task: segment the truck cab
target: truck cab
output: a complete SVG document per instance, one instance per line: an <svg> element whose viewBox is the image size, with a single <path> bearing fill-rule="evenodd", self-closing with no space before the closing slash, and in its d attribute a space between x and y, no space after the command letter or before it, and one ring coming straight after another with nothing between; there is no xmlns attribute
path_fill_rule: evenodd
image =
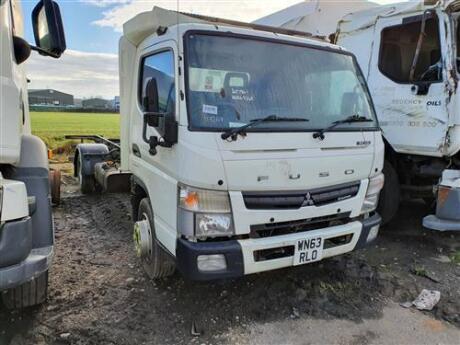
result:
<svg viewBox="0 0 460 345"><path fill-rule="evenodd" d="M371 91L386 144L386 169L388 173L386 197L381 207L394 214L400 194L425 199L429 205L434 202L434 195L438 194L437 213L445 214L442 200L457 198L460 173L460 124L458 84L459 68L459 1L419 1L381 6L347 15L339 22L335 42L346 47L355 53L362 69L367 72L366 78ZM460 219L457 202L453 202L446 223L429 215L427 227L439 230L460 230ZM437 193L444 186L444 193ZM371 25L364 24L372 21Z"/></svg>
<svg viewBox="0 0 460 345"><path fill-rule="evenodd" d="M131 188L136 249L148 274L154 279L171 274L176 266L187 279L202 280L232 277L313 262L364 247L376 238L381 218L375 211L380 190L383 184L383 142L367 86L353 54L323 41L299 32L194 15L189 15L156 8L135 17L124 25L124 34L120 41L121 170L132 172Z"/></svg>
<svg viewBox="0 0 460 345"><path fill-rule="evenodd" d="M37 46L32 46L24 40L23 21L20 3L14 0L0 0L0 65L0 240L0 293L5 305L11 308L32 306L45 301L48 282L48 270L53 255L54 233L51 213L48 158L46 147L42 141L31 134L27 95L27 81L24 64L33 49L43 54L58 57L66 49L58 5L50 0L41 0L33 10L32 19Z"/></svg>

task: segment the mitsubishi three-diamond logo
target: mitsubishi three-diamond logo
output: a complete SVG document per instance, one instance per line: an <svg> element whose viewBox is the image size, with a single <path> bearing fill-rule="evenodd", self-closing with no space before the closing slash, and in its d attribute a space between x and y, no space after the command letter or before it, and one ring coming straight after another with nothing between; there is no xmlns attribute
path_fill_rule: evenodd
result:
<svg viewBox="0 0 460 345"><path fill-rule="evenodd" d="M314 201L309 192L307 192L306 196L305 194L305 199L303 203L303 205L308 206L312 206L314 205Z"/></svg>

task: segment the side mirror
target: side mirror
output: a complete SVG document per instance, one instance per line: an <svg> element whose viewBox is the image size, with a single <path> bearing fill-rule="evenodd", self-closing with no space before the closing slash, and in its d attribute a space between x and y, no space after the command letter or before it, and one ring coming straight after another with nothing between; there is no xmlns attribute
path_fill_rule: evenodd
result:
<svg viewBox="0 0 460 345"><path fill-rule="evenodd" d="M149 151L151 155L156 155L157 151L157 146L170 148L171 147L178 142L178 124L173 113L144 113L143 138L144 141L149 144L150 148ZM147 137L147 126L152 122L156 123L156 129L161 137L155 136Z"/></svg>
<svg viewBox="0 0 460 345"><path fill-rule="evenodd" d="M145 89L145 95L142 101L143 105L143 108L146 113L146 120L148 125L154 127L158 127L159 123L159 115L158 117L159 109L159 102L158 89L157 82L155 78L150 78L147 82Z"/></svg>
<svg viewBox="0 0 460 345"><path fill-rule="evenodd" d="M154 78L149 78L145 87L145 95L142 101L144 112L144 120L143 137L144 141L150 145L150 154L154 155L157 153L156 146L167 147L171 147L178 142L178 124L173 113L165 113L159 111L159 97L157 80ZM147 137L147 126L155 127L161 138L155 136Z"/></svg>
<svg viewBox="0 0 460 345"><path fill-rule="evenodd" d="M166 113L160 119L159 132L163 139L166 147L170 147L178 142L178 124L173 113Z"/></svg>
<svg viewBox="0 0 460 345"><path fill-rule="evenodd" d="M58 58L62 55L66 48L65 36L63 26L59 5L53 0L40 0L32 12L32 19L33 29L36 45L36 50L38 50L40 54L47 55Z"/></svg>

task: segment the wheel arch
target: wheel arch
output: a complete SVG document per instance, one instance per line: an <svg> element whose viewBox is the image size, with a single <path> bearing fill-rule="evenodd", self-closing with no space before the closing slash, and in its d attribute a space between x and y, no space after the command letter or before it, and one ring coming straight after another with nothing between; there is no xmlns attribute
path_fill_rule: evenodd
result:
<svg viewBox="0 0 460 345"><path fill-rule="evenodd" d="M398 154L391 145L385 137L382 137L384 143L385 151L384 159L390 163L391 163L395 170L398 164L397 163L398 157L397 159Z"/></svg>
<svg viewBox="0 0 460 345"><path fill-rule="evenodd" d="M142 199L147 198L151 199L150 198L147 187L146 186L142 180L137 177L133 175L131 178L131 199L132 213L132 217L133 221L137 221L138 219L138 215L139 205Z"/></svg>

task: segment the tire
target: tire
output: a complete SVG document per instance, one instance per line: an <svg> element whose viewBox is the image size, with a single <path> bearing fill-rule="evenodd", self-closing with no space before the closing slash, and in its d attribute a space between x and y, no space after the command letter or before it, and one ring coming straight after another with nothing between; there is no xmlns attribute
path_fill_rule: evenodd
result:
<svg viewBox="0 0 460 345"><path fill-rule="evenodd" d="M151 279L155 279L164 278L172 275L175 270L175 262L167 252L161 247L156 238L153 219L153 212L151 208L149 198L143 198L140 202L138 212L138 220L148 220L151 231L151 247L152 249L148 256L144 257L141 259L144 270Z"/></svg>
<svg viewBox="0 0 460 345"><path fill-rule="evenodd" d="M61 188L61 173L59 169L54 169L49 171L49 176L51 195L51 200L53 204L58 206L60 204L61 198L60 200Z"/></svg>
<svg viewBox="0 0 460 345"><path fill-rule="evenodd" d="M428 207L432 207L434 206L436 202L436 198L434 196L432 197L423 197L422 199L424 202Z"/></svg>
<svg viewBox="0 0 460 345"><path fill-rule="evenodd" d="M382 219L382 225L388 224L396 215L398 211L400 202L400 189L399 180L396 172L393 166L385 159L383 171L385 178L385 183L383 188L380 194L378 207L377 211L380 215Z"/></svg>
<svg viewBox="0 0 460 345"><path fill-rule="evenodd" d="M94 176L90 176L83 174L82 167L82 157L80 153L76 163L76 175L77 175L80 187L80 190L82 194L91 194L95 193L96 189L96 182Z"/></svg>
<svg viewBox="0 0 460 345"><path fill-rule="evenodd" d="M9 309L20 309L35 306L41 304L45 302L47 297L48 283L48 270L36 278L21 285L15 288L10 289L3 293L2 294L2 300L5 307Z"/></svg>

